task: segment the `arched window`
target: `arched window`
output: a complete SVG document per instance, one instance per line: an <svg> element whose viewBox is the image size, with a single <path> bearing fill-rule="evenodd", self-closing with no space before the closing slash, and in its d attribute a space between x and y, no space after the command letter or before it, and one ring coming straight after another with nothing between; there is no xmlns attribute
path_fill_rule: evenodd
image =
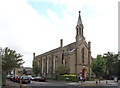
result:
<svg viewBox="0 0 120 88"><path fill-rule="evenodd" d="M40 66L40 59L38 62L38 66Z"/></svg>
<svg viewBox="0 0 120 88"><path fill-rule="evenodd" d="M82 63L84 63L84 48L82 48Z"/></svg>
<svg viewBox="0 0 120 88"><path fill-rule="evenodd" d="M81 35L81 28L79 26L79 35Z"/></svg>
<svg viewBox="0 0 120 88"><path fill-rule="evenodd" d="M64 49L62 52L62 65L64 62Z"/></svg>
<svg viewBox="0 0 120 88"><path fill-rule="evenodd" d="M65 57L65 66L67 63L66 59L67 60Z"/></svg>
<svg viewBox="0 0 120 88"><path fill-rule="evenodd" d="M51 58L49 58L48 67L48 73L51 73L52 63Z"/></svg>
<svg viewBox="0 0 120 88"><path fill-rule="evenodd" d="M77 29L76 34L79 35L79 31L77 27Z"/></svg>
<svg viewBox="0 0 120 88"><path fill-rule="evenodd" d="M43 62L43 73L45 73L46 65L46 61L44 57Z"/></svg>
<svg viewBox="0 0 120 88"><path fill-rule="evenodd" d="M58 65L58 57L56 55L55 62L55 70Z"/></svg>

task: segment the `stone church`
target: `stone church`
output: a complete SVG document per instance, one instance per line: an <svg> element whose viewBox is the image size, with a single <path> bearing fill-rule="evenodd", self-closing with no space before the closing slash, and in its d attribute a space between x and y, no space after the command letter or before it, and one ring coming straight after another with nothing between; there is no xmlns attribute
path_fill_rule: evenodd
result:
<svg viewBox="0 0 120 88"><path fill-rule="evenodd" d="M33 61L37 61L39 66L41 70L40 74L42 75L46 75L46 76L50 77L55 74L55 70L58 65L61 64L68 65L70 69L69 73L72 74L80 74L82 76L87 77L91 77L91 70L90 65L92 61L91 52L91 43L89 42L87 43L83 34L84 28L83 24L82 23L80 12L79 10L79 15L76 28L76 37L75 35L76 41L65 46L63 46L63 41L61 38L60 43L60 47L57 48L50 51L44 53L40 55L35 56L35 53L33 53Z"/></svg>

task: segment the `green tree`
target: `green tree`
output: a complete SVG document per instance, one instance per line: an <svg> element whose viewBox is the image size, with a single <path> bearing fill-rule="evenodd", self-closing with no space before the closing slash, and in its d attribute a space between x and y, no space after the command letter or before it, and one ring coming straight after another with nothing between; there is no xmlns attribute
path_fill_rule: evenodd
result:
<svg viewBox="0 0 120 88"><path fill-rule="evenodd" d="M26 75L27 73L27 72L24 68L22 73Z"/></svg>
<svg viewBox="0 0 120 88"><path fill-rule="evenodd" d="M118 69L118 76L120 79L120 69ZM118 68L120 68L120 59L118 62Z"/></svg>
<svg viewBox="0 0 120 88"><path fill-rule="evenodd" d="M103 56L106 60L107 61L106 66L106 72L105 76L109 78L110 80L112 76L117 76L118 72L118 54L115 54L111 52L108 52L103 55Z"/></svg>
<svg viewBox="0 0 120 88"><path fill-rule="evenodd" d="M3 82L2 80L4 86L6 82L6 76L7 72L8 72L14 68L18 68L24 63L21 57L22 57L22 55L18 53L17 54L15 50L12 50L7 47L6 48L2 50L1 48L2 60L2 75L3 79L2 77Z"/></svg>
<svg viewBox="0 0 120 88"><path fill-rule="evenodd" d="M38 65L37 61L33 61L33 66L32 70L36 77L40 72L41 71Z"/></svg>
<svg viewBox="0 0 120 88"><path fill-rule="evenodd" d="M103 57L99 56L97 56L97 59L93 61L92 65L91 63L91 68L93 72L94 73L95 73L97 78L100 78L102 75L106 70L106 61Z"/></svg>
<svg viewBox="0 0 120 88"><path fill-rule="evenodd" d="M68 73L70 69L69 66L61 64L57 66L55 70L55 73L59 75Z"/></svg>
<svg viewBox="0 0 120 88"><path fill-rule="evenodd" d="M21 76L23 75L23 71L18 71L18 75Z"/></svg>

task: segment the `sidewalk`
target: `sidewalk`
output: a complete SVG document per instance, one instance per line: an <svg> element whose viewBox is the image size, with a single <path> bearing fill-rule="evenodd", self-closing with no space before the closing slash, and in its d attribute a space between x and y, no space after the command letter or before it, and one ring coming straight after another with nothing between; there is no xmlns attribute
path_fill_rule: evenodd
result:
<svg viewBox="0 0 120 88"><path fill-rule="evenodd" d="M20 84L15 82L6 80L6 86L1 87L3 88L20 88ZM24 84L23 85L24 87Z"/></svg>
<svg viewBox="0 0 120 88"><path fill-rule="evenodd" d="M115 80L104 80L100 82L102 83L96 84L96 81L84 81L86 82L81 84L81 81L77 82L63 81L62 81L48 80L49 84L52 86L53 85L54 86L60 84L58 85L67 86L65 87L70 86L77 86L74 88L78 87L82 88L79 86L83 86L81 87L86 86L84 87L92 86L90 87L95 86L106 86L107 88L112 87L112 86L116 88L117 86L118 88L118 83L116 82L113 81ZM6 82L6 86L4 87L1 88L20 88L20 87L19 83L17 83L10 81L7 80ZM27 86L25 86L26 84L21 85L25 87L22 88L27 88ZM108 81L108 84L106 84L106 81ZM36 82L36 81L35 80L35 82ZM120 84L119 85L120 87Z"/></svg>
<svg viewBox="0 0 120 88"><path fill-rule="evenodd" d="M96 84L96 81L85 81L85 83L81 83L81 81L77 82L71 82L65 84L69 85L80 85L91 86L95 86L93 85L98 86L118 86L118 82L114 82L114 80L102 80L102 81L99 82L101 83ZM106 81L107 81L107 85L106 82Z"/></svg>
<svg viewBox="0 0 120 88"><path fill-rule="evenodd" d="M88 86L91 85L89 86L93 85L100 86L100 85L105 86L118 86L118 83L120 85L119 83L120 83L120 79L119 82L115 82L113 81L115 80L104 80L100 81L100 83L96 84L96 81L84 81L86 82L81 84L81 81L77 82L63 81L49 80L48 81L56 83L62 83L66 85L84 85ZM106 82L106 81L107 81L107 85Z"/></svg>

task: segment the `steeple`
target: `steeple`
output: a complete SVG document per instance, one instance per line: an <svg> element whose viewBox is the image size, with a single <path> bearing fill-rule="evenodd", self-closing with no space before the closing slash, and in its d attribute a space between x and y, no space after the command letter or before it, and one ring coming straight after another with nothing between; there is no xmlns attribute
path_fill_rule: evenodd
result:
<svg viewBox="0 0 120 88"><path fill-rule="evenodd" d="M76 39L77 41L82 39L83 40L84 39L83 32L83 27L84 29L82 22L80 12L82 11L79 11L79 15L76 28Z"/></svg>
<svg viewBox="0 0 120 88"><path fill-rule="evenodd" d="M77 26L83 26L80 14L81 11L79 11L79 15L78 19Z"/></svg>

